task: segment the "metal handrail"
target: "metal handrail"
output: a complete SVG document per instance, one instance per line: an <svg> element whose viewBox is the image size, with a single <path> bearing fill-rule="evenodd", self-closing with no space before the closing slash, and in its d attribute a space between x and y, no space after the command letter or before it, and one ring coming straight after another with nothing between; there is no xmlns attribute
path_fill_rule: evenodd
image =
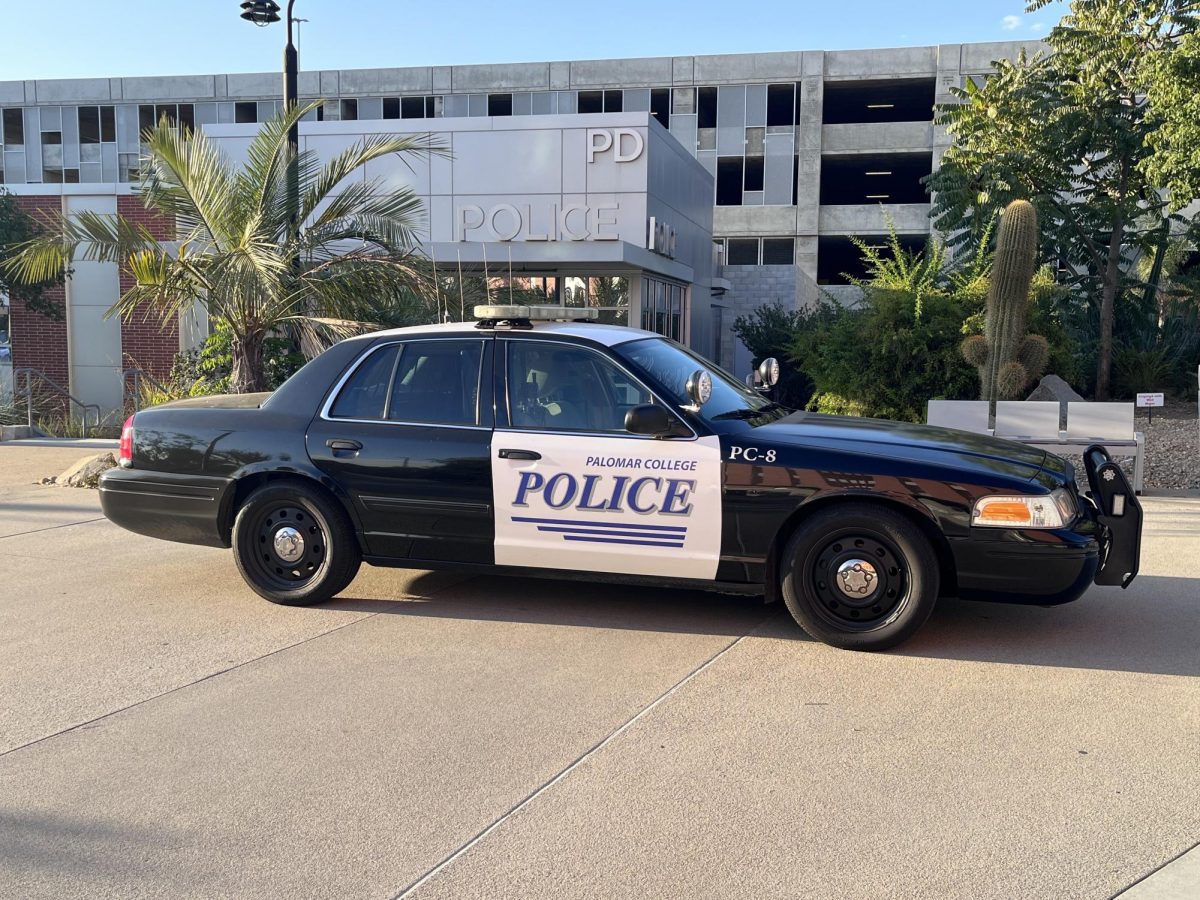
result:
<svg viewBox="0 0 1200 900"><path fill-rule="evenodd" d="M140 411L141 395L141 384L143 380L147 382L155 389L167 395L171 392L148 372L138 368L129 368L122 371L123 397L123 402L127 403L132 400L134 413ZM132 379L132 387L129 386Z"/></svg>
<svg viewBox="0 0 1200 900"><path fill-rule="evenodd" d="M26 397L27 413L27 423L31 430L34 426L34 405L33 386L35 377L47 385L55 392L80 408L82 415L84 437L86 438L90 428L98 428L101 422L101 407L97 404L85 403L74 396L40 369L26 366L13 368L14 388L14 401L19 396ZM95 415L95 421L89 426L87 413L91 409ZM20 390L20 377L25 375L25 390Z"/></svg>

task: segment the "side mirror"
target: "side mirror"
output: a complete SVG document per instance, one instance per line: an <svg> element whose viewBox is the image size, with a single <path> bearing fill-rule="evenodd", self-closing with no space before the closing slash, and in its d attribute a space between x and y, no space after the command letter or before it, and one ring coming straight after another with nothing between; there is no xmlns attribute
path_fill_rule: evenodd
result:
<svg viewBox="0 0 1200 900"><path fill-rule="evenodd" d="M661 406L649 404L632 407L625 415L625 430L631 433L658 437L667 435L673 432L673 424L667 410Z"/></svg>
<svg viewBox="0 0 1200 900"><path fill-rule="evenodd" d="M780 376L780 364L776 358L772 357L763 360L760 364L757 370L758 379L761 385L765 388L769 388L773 387L778 383Z"/></svg>

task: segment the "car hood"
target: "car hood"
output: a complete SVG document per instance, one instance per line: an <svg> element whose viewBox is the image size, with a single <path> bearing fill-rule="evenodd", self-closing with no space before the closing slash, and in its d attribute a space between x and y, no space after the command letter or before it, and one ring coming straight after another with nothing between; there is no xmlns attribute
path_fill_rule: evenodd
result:
<svg viewBox="0 0 1200 900"><path fill-rule="evenodd" d="M822 414L799 411L754 430L756 434L784 443L860 452L870 446L870 452L939 464L951 463L949 457L956 457L958 465L971 464L1011 476L1032 479L1042 470L1048 455L1045 451L1019 443L953 429L886 420Z"/></svg>

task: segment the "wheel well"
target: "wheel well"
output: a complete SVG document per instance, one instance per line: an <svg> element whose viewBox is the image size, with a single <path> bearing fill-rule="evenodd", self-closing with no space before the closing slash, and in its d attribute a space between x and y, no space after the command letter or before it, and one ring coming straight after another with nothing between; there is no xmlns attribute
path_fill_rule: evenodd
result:
<svg viewBox="0 0 1200 900"><path fill-rule="evenodd" d="M930 519L903 502L882 495L839 494L806 502L794 511L779 529L768 554L767 568L766 595L768 603L779 599L780 564L787 542L795 531L812 515L838 504L853 503L873 504L889 508L901 514L918 527L931 544L938 560L941 596L954 596L957 591L957 574L952 551L946 537Z"/></svg>
<svg viewBox="0 0 1200 900"><path fill-rule="evenodd" d="M300 472L259 472L250 474L236 480L226 502L226 507L221 517L220 526L222 530L222 537L227 545L231 543L233 524L238 512L248 496L258 488L268 483L295 482L322 491L343 508L358 532L358 524L346 500L322 481Z"/></svg>

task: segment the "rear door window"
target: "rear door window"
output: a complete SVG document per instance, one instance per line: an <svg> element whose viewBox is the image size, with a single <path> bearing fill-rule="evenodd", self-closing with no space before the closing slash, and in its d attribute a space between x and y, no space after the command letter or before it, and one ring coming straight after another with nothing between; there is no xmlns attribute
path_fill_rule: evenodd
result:
<svg viewBox="0 0 1200 900"><path fill-rule="evenodd" d="M482 340L440 340L436 341L416 341L405 343L395 370L386 416L390 421L418 424L478 425L479 420L478 407L482 350Z"/></svg>
<svg viewBox="0 0 1200 900"><path fill-rule="evenodd" d="M383 419L391 377L397 357L398 346L394 344L373 350L357 368L343 387L330 410L330 416L334 418L359 419Z"/></svg>

